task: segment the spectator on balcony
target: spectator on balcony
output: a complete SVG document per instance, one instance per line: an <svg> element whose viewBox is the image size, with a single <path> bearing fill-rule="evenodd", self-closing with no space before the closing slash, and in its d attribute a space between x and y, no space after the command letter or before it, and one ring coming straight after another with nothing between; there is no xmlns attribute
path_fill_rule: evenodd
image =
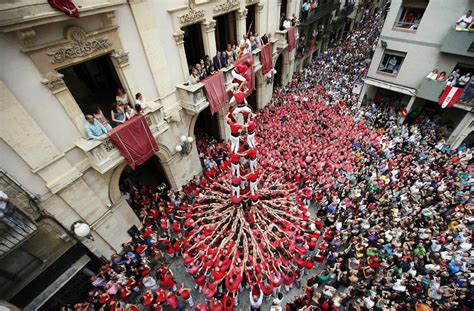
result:
<svg viewBox="0 0 474 311"><path fill-rule="evenodd" d="M283 23L283 30L286 30L292 26L291 20L288 18L287 17Z"/></svg>
<svg viewBox="0 0 474 311"><path fill-rule="evenodd" d="M100 122L91 115L86 115L85 118L87 122L86 122L84 127L89 138L90 139L96 140L100 140L104 138L104 136L108 131Z"/></svg>
<svg viewBox="0 0 474 311"><path fill-rule="evenodd" d="M235 55L234 50L231 45L232 44L227 44L225 52L225 56L227 59L228 64L229 64L235 61Z"/></svg>
<svg viewBox="0 0 474 311"><path fill-rule="evenodd" d="M262 45L266 45L269 41L269 38L266 33L261 37Z"/></svg>
<svg viewBox="0 0 474 311"><path fill-rule="evenodd" d="M195 67L198 73L199 79L200 80L204 79L205 77L206 79L207 74L206 70L202 67L200 63L197 63Z"/></svg>
<svg viewBox="0 0 474 311"><path fill-rule="evenodd" d="M441 82L445 82L447 78L446 77L446 72L444 71L440 73L436 79L436 80Z"/></svg>
<svg viewBox="0 0 474 311"><path fill-rule="evenodd" d="M251 44L250 40L245 33L244 35L243 33L239 46L239 54L237 55L244 55L250 53L251 49Z"/></svg>
<svg viewBox="0 0 474 311"><path fill-rule="evenodd" d="M114 103L112 106L112 109L110 113L112 120L113 121L115 126L117 126L124 123L126 121L126 117L124 111L119 105L118 103Z"/></svg>
<svg viewBox="0 0 474 311"><path fill-rule="evenodd" d="M200 80L198 71L194 66L191 71L191 73L188 80L190 85L197 84Z"/></svg>
<svg viewBox="0 0 474 311"><path fill-rule="evenodd" d="M93 115L95 119L97 119L109 132L112 128L107 118L104 115L100 107L100 106L96 105L96 110Z"/></svg>
<svg viewBox="0 0 474 311"><path fill-rule="evenodd" d="M141 109L141 110L145 111L149 107L147 103L145 98L144 97L141 93L138 93L135 95L136 99L136 104L140 105Z"/></svg>
<svg viewBox="0 0 474 311"><path fill-rule="evenodd" d="M213 75L217 73L217 71L213 65L211 65L209 69L208 75Z"/></svg>
<svg viewBox="0 0 474 311"><path fill-rule="evenodd" d="M456 24L457 25L456 28L460 30L467 30L468 28L472 23L472 10L470 10L458 20Z"/></svg>
<svg viewBox="0 0 474 311"><path fill-rule="evenodd" d="M438 69L433 69L432 72L429 73L426 78L433 80L436 80L438 76Z"/></svg>
<svg viewBox="0 0 474 311"><path fill-rule="evenodd" d="M126 120L130 120L132 118L137 114L135 110L135 109L130 108L128 105L124 107L124 111L126 119Z"/></svg>
<svg viewBox="0 0 474 311"><path fill-rule="evenodd" d="M460 76L460 70L461 69L457 68L451 73L452 77L453 75L452 84L454 87L458 82L458 80Z"/></svg>
<svg viewBox="0 0 474 311"><path fill-rule="evenodd" d="M116 94L116 101L121 108L128 105L131 109L132 107L129 100L129 99L127 95L122 88L118 88Z"/></svg>
<svg viewBox="0 0 474 311"><path fill-rule="evenodd" d="M308 1L304 1L303 5L302 6L302 20L305 21L306 21L310 10L311 5L310 4Z"/></svg>
<svg viewBox="0 0 474 311"><path fill-rule="evenodd" d="M464 88L469 82L471 78L471 74L469 73L465 73L467 74L463 75L459 78L457 83L457 87Z"/></svg>
<svg viewBox="0 0 474 311"><path fill-rule="evenodd" d="M213 65L216 70L220 70L220 69L225 67L225 61L220 51L217 51L216 57L215 55L213 58Z"/></svg>
<svg viewBox="0 0 474 311"><path fill-rule="evenodd" d="M135 107L134 111L134 115L144 115L144 112L142 108L139 104L136 104Z"/></svg>
<svg viewBox="0 0 474 311"><path fill-rule="evenodd" d="M279 26L279 30L283 30L285 29L283 25L286 20L286 14L284 13L282 13L280 19Z"/></svg>
<svg viewBox="0 0 474 311"><path fill-rule="evenodd" d="M449 86L453 86L454 77L455 76L451 75L446 79L446 85Z"/></svg>

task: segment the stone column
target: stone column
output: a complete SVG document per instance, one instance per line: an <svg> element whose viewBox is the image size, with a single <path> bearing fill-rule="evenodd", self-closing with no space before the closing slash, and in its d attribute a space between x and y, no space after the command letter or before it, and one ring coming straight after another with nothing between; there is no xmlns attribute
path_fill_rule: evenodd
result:
<svg viewBox="0 0 474 311"><path fill-rule="evenodd" d="M184 45L184 32L180 30L179 31L179 32L174 33L173 36L176 42L177 47L179 55L181 68L184 77L188 77L190 73L188 69L187 59L186 56Z"/></svg>
<svg viewBox="0 0 474 311"><path fill-rule="evenodd" d="M212 20L205 22L201 23L203 40L205 53L212 59L216 54L217 50L216 45L216 34L215 36L216 21L212 19Z"/></svg>
<svg viewBox="0 0 474 311"><path fill-rule="evenodd" d="M63 79L63 75L54 70L45 75L41 81L57 98L62 105L64 109L69 116L73 121L79 131L83 137L86 137L86 132L84 126L84 115L66 85Z"/></svg>
<svg viewBox="0 0 474 311"><path fill-rule="evenodd" d="M276 30L280 30L280 26L281 10L282 0L278 0L277 7L277 21Z"/></svg>
<svg viewBox="0 0 474 311"><path fill-rule="evenodd" d="M217 113L216 117L218 122L219 132L220 139L226 140L230 138L230 129L227 123L226 118L227 110L228 109L224 108L220 110Z"/></svg>
<svg viewBox="0 0 474 311"><path fill-rule="evenodd" d="M243 34L246 34L247 31L246 26L246 18L248 11L247 9L242 9L237 11L236 19L237 27L237 41L239 42L242 38Z"/></svg>
<svg viewBox="0 0 474 311"><path fill-rule="evenodd" d="M407 110L407 117L410 112L411 108L412 108L416 98L416 96L411 96L411 97L408 103L406 108ZM401 115L398 121L399 124L403 124L406 118L402 116Z"/></svg>
<svg viewBox="0 0 474 311"><path fill-rule="evenodd" d="M163 43L159 40L162 29L160 22L153 13L154 7L154 2L147 0L142 1L132 0L129 3L137 29L139 33L143 47L153 78L159 97L165 97L176 90L172 83L172 79L167 78L171 76L171 69L167 60L167 50ZM174 102L174 100L170 100L170 102Z"/></svg>
<svg viewBox="0 0 474 311"><path fill-rule="evenodd" d="M262 3L258 3L256 7L255 22L255 28L258 33L260 36L267 32L265 26L269 26L268 25L264 25L263 19L262 18L264 6Z"/></svg>

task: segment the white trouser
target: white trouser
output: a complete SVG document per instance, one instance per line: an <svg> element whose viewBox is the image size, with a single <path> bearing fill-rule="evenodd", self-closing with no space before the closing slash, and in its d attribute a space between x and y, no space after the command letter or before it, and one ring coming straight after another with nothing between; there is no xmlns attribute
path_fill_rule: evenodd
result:
<svg viewBox="0 0 474 311"><path fill-rule="evenodd" d="M232 112L232 114L237 123L242 124L246 123L245 122L243 115L243 113L250 113L253 111L247 106L242 106L240 107L236 107ZM245 99L245 103L247 103L246 101Z"/></svg>
<svg viewBox="0 0 474 311"><path fill-rule="evenodd" d="M239 150L240 141L240 137L238 135L237 137L232 135L230 137L231 146L231 150L233 153L237 153Z"/></svg>
<svg viewBox="0 0 474 311"><path fill-rule="evenodd" d="M232 175L235 176L240 177L240 164L237 164L231 163L232 171Z"/></svg>
<svg viewBox="0 0 474 311"><path fill-rule="evenodd" d="M250 191L251 195L255 195L255 193L258 189L257 188L257 181L254 182L250 181Z"/></svg>
<svg viewBox="0 0 474 311"><path fill-rule="evenodd" d="M251 172L255 172L257 165L257 159L255 158L256 159L251 159L250 162L250 164L249 164Z"/></svg>
<svg viewBox="0 0 474 311"><path fill-rule="evenodd" d="M187 302L191 308L192 307L194 306L194 302L192 296L190 296L187 300Z"/></svg>
<svg viewBox="0 0 474 311"><path fill-rule="evenodd" d="M244 77L238 73L234 70L231 71L231 72L233 79L239 80L240 82L244 82L246 81L245 77Z"/></svg>
<svg viewBox="0 0 474 311"><path fill-rule="evenodd" d="M254 148L255 146L255 132L251 134L247 134L247 144L248 144L250 148Z"/></svg>
<svg viewBox="0 0 474 311"><path fill-rule="evenodd" d="M236 197L240 197L240 186L232 186L232 195Z"/></svg>

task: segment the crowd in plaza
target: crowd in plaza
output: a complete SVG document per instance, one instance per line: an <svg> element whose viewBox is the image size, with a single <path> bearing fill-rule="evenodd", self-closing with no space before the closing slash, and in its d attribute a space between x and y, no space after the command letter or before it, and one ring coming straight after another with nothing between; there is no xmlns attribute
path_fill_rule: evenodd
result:
<svg viewBox="0 0 474 311"><path fill-rule="evenodd" d="M128 202L143 223L143 228L132 233L133 241L123 244L123 253L114 255L91 280L93 288L88 301L70 307L75 310L157 310L163 309L230 310L245 298L238 294L248 288L251 310L260 310L265 302L276 310L444 310L472 310L474 283L472 237L472 198L474 171L471 149L461 148L453 151L446 145L437 122L428 118L417 118L417 123L399 124L400 112L391 105L390 99L382 99L382 103L366 102L359 108L357 95L352 93L353 85L364 77L368 68L373 43L377 40L381 25L380 17L367 18L365 28L353 30L344 42L334 44L301 72L295 75L290 85L277 88L270 104L256 114L257 145L262 188L275 189L299 202L293 206L279 206L281 214L268 215L269 219L249 219L249 230L257 231L268 222L267 233L256 233L262 240L272 236L281 238L267 241L252 241L254 255L251 259L241 256L242 245L233 252L218 248L202 261L202 247L210 247L219 239L218 228L226 228L231 236L233 231L225 227L220 220L227 212L203 219L201 206L216 199L229 178L229 145L200 133L196 143L204 169L204 176L195 178L177 192L150 185L138 185L125 181L121 186ZM195 284L178 283L168 264L178 256ZM260 271L240 272L227 268L246 261ZM275 253L268 262L257 262L261 252ZM271 249L259 249L262 244L271 245ZM293 225L289 219L298 214L304 222L295 216ZM253 214L243 207L246 217ZM230 199L229 195L218 200Z"/></svg>

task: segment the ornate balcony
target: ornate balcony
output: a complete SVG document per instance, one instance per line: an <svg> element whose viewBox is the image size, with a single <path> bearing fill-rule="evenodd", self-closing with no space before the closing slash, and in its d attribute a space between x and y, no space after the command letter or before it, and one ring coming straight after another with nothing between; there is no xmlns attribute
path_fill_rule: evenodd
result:
<svg viewBox="0 0 474 311"><path fill-rule="evenodd" d="M108 137L103 140L91 140L81 139L75 144L86 153L90 161L92 167L100 173L103 174L116 167L125 161L119 151ZM145 115L148 125L156 140L160 134L166 131L169 127L168 123L164 120L162 112L162 106L155 103L153 103L150 110Z"/></svg>
<svg viewBox="0 0 474 311"><path fill-rule="evenodd" d="M260 55L261 51L260 48L257 48L252 51L253 57L253 62L254 70L255 74L258 70L260 70L262 66L261 63Z"/></svg>
<svg viewBox="0 0 474 311"><path fill-rule="evenodd" d="M276 48L280 50L287 48L288 44L287 37L287 30L283 30L283 31L278 30L276 31L275 32L275 38L277 41Z"/></svg>
<svg viewBox="0 0 474 311"><path fill-rule="evenodd" d="M204 94L204 86L201 82L193 85L180 84L176 86L178 99L181 105L185 111L193 115L198 114L203 110L208 107L209 104Z"/></svg>

